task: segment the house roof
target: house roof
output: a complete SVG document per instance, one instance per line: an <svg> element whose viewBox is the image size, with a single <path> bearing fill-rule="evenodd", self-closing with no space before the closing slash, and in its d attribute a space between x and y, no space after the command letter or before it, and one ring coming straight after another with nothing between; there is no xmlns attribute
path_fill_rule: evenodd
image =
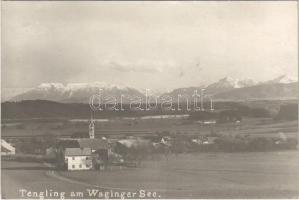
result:
<svg viewBox="0 0 299 200"><path fill-rule="evenodd" d="M65 156L87 156L91 155L91 149L89 148L66 148L65 151Z"/></svg>
<svg viewBox="0 0 299 200"><path fill-rule="evenodd" d="M108 141L106 140L101 139L97 139L81 138L83 139L78 139L78 141L80 148L91 148L93 150L108 149L109 147Z"/></svg>
<svg viewBox="0 0 299 200"><path fill-rule="evenodd" d="M58 147L69 148L80 148L80 147L77 140L73 139L69 139L70 138L66 139L63 139L59 140L58 144L57 145Z"/></svg>

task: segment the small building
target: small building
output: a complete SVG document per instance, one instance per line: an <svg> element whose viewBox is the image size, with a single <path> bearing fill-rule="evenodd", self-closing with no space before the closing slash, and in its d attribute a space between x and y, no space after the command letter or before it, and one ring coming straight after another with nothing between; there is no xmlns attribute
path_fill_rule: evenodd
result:
<svg viewBox="0 0 299 200"><path fill-rule="evenodd" d="M9 143L2 139L1 140L1 156L4 155L15 155L15 147L14 147Z"/></svg>
<svg viewBox="0 0 299 200"><path fill-rule="evenodd" d="M65 151L64 155L65 159L65 162L68 170L88 170L92 169L93 166L92 161L91 149L89 148L66 148Z"/></svg>
<svg viewBox="0 0 299 200"><path fill-rule="evenodd" d="M78 141L80 148L90 148L93 158L93 167L96 169L102 169L107 168L109 160L109 156L111 153L111 149L109 145L107 140L99 139L91 139L86 138L82 139L79 139Z"/></svg>
<svg viewBox="0 0 299 200"><path fill-rule="evenodd" d="M108 164L109 158L110 153L111 155L111 149L109 144L107 140L99 139L95 139L83 138L81 139L65 139L61 140L58 144L57 156L58 166L59 166L65 169L72 170L95 169L99 169L106 168Z"/></svg>
<svg viewBox="0 0 299 200"><path fill-rule="evenodd" d="M204 144L202 145L211 144L215 144L215 140L219 138L220 137L208 136L200 136L197 138L195 138L191 140L192 142L200 145Z"/></svg>

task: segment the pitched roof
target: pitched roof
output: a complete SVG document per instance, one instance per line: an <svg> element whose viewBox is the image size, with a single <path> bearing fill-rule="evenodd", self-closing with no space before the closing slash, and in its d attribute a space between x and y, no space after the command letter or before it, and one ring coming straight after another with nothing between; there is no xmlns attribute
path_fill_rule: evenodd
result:
<svg viewBox="0 0 299 200"><path fill-rule="evenodd" d="M91 155L91 149L89 148L66 148L65 151L65 156L87 156Z"/></svg>
<svg viewBox="0 0 299 200"><path fill-rule="evenodd" d="M93 150L107 149L109 148L108 141L106 140L101 139L97 139L81 138L83 139L78 139L78 141L80 148L91 148Z"/></svg>
<svg viewBox="0 0 299 200"><path fill-rule="evenodd" d="M58 144L57 145L58 147L69 148L80 148L80 147L77 140L73 139L69 139L70 138L66 139L63 139L59 140Z"/></svg>
<svg viewBox="0 0 299 200"><path fill-rule="evenodd" d="M1 151L3 148L3 152L7 150L7 152L15 151L15 147L14 147L9 143L2 139L1 140Z"/></svg>

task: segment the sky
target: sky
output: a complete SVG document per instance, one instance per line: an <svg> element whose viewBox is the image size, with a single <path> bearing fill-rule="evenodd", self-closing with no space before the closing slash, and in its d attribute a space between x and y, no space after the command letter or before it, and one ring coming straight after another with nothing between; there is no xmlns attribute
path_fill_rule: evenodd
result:
<svg viewBox="0 0 299 200"><path fill-rule="evenodd" d="M297 9L297 2L275 2L271 1L229 2L224 1L214 2L115 2L78 1L74 2L2 1L2 88L14 90L21 88L30 88L46 82L72 83L89 82L104 82L141 88L160 89L172 89L182 87L205 85L227 76L242 79L248 78L257 81L263 81L271 79L283 74L297 77L298 72Z"/></svg>

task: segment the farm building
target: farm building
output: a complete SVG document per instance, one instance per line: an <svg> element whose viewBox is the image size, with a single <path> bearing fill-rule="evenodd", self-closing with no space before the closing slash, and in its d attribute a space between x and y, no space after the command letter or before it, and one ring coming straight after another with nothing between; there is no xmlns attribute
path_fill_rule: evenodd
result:
<svg viewBox="0 0 299 200"><path fill-rule="evenodd" d="M82 138L77 140L79 144L80 148L91 148L92 152L101 151L103 151L107 153L108 155L109 146L108 141L103 139L96 139Z"/></svg>
<svg viewBox="0 0 299 200"><path fill-rule="evenodd" d="M58 153L57 158L59 166L69 169L74 170L86 169L85 168L82 166L85 165L87 169L95 169L104 168L108 165L109 154L111 153L111 149L109 145L107 140L99 139L95 139L83 138L81 139L63 139L59 141L57 151ZM85 164L86 162L86 157L90 157L91 167L90 165L86 166ZM75 168L72 167L75 161ZM81 168L79 167L81 163Z"/></svg>
<svg viewBox="0 0 299 200"><path fill-rule="evenodd" d="M108 164L109 156L110 153L111 155L111 149L109 145L107 140L99 139L90 139L86 138L84 139L79 139L78 141L80 148L90 148L91 150L92 155L93 159L93 166L95 169L99 169L106 168Z"/></svg>
<svg viewBox="0 0 299 200"><path fill-rule="evenodd" d="M14 155L15 153L15 147L14 147L10 144L9 143L2 139L1 140L1 155Z"/></svg>
<svg viewBox="0 0 299 200"><path fill-rule="evenodd" d="M65 157L65 161L67 165L67 169L70 170L87 170L92 169L93 165L92 164L92 158L91 149L89 148L66 148L65 151L64 155Z"/></svg>

